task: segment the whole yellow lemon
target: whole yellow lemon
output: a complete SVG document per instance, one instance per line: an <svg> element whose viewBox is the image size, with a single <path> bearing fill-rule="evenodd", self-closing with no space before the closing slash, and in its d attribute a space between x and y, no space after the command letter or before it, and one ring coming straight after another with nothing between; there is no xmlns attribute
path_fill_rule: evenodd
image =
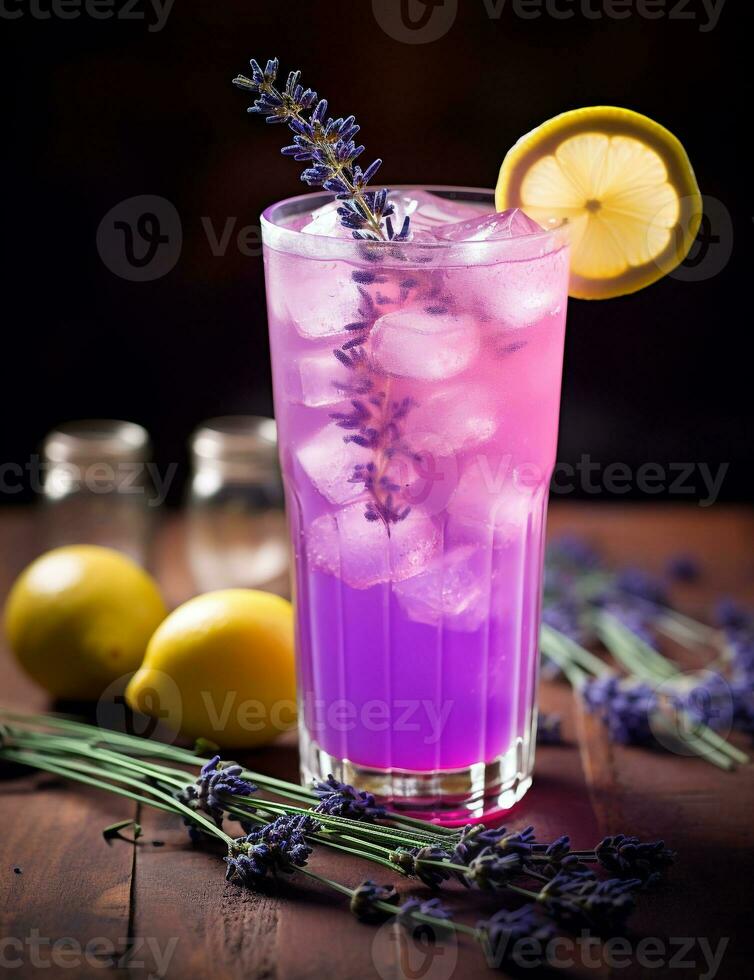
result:
<svg viewBox="0 0 754 980"><path fill-rule="evenodd" d="M132 672L140 665L150 637L167 612L156 583L145 571L129 558L114 550L98 546L78 545L55 549L39 557L24 570L13 585L5 606L5 628L8 642L23 669L52 695L59 698L96 699L112 681Z"/></svg>
<svg viewBox="0 0 754 980"><path fill-rule="evenodd" d="M208 593L190 600L170 614L151 637L143 664L129 683L125 696L130 707L158 719L184 736L194 739L203 737L223 747L250 748L265 744L295 723L294 614L290 603L279 596L251 589L229 589Z"/></svg>

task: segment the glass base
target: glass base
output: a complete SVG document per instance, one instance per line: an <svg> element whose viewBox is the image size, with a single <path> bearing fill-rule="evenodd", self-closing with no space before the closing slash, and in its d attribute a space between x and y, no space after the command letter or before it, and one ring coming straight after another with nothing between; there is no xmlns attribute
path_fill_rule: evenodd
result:
<svg viewBox="0 0 754 980"><path fill-rule="evenodd" d="M532 782L533 753L521 738L504 754L489 763L479 763L460 769L421 772L402 769L382 769L365 766L330 755L316 743L302 726L299 743L302 784L311 785L312 780L325 780L330 773L337 779L373 794L380 802L401 813L449 826L455 826L492 818L512 808L525 794Z"/></svg>

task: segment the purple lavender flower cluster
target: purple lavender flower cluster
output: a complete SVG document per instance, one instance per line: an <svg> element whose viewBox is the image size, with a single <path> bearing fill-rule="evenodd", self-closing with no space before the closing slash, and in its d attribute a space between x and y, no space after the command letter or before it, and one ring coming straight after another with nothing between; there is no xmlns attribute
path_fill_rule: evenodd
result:
<svg viewBox="0 0 754 980"><path fill-rule="evenodd" d="M243 767L235 763L222 763L220 755L216 755L203 765L195 782L186 787L177 797L181 802L193 809L205 812L212 818L218 827L222 827L223 815L228 806L222 795L248 797L254 794L258 788L254 783L242 778ZM205 833L187 818L186 821L191 839L196 842L203 841L206 837Z"/></svg>
<svg viewBox="0 0 754 980"><path fill-rule="evenodd" d="M735 728L754 736L754 617L745 609L730 600L720 600L714 617L725 638L724 667L707 671L697 685L671 693L671 684L664 691L668 701L662 701L650 684L611 676L587 680L581 688L586 706L603 720L613 741L644 746L656 744L652 732L652 720L663 707L671 707L684 716L684 722L728 732ZM692 557L682 554L668 561L666 579L631 567L612 575L603 566L599 555L581 538L568 537L555 542L548 552L543 621L581 647L598 638L591 630L600 613L625 631L627 638L653 650L658 650L657 624L664 616L673 615L667 581L692 582L700 576L700 568ZM546 676L560 671L545 664Z"/></svg>
<svg viewBox="0 0 754 980"><path fill-rule="evenodd" d="M732 727L754 736L754 616L744 607L727 597L718 601L715 611L715 619L725 638L729 677L715 672L709 672L703 683L690 691L685 700L686 709L692 717L713 728L728 729Z"/></svg>
<svg viewBox="0 0 754 980"><path fill-rule="evenodd" d="M622 878L634 877L640 879L647 887L656 883L662 877L662 872L674 862L676 853L666 848L663 841L641 842L637 837L620 834L606 837L595 847L595 853L600 863L610 872Z"/></svg>
<svg viewBox="0 0 754 980"><path fill-rule="evenodd" d="M646 684L624 680L614 675L590 679L583 685L581 693L587 709L599 717L607 728L611 741L621 744L648 746L655 742L650 721L660 707L656 693Z"/></svg>
<svg viewBox="0 0 754 980"><path fill-rule="evenodd" d="M315 812L369 822L387 817L387 811L383 806L376 804L374 796L369 792L356 790L353 786L337 781L331 773L325 781L316 782L312 790L320 801L316 807Z"/></svg>
<svg viewBox="0 0 754 980"><path fill-rule="evenodd" d="M636 894L642 883L639 879L622 879L618 878L600 879L589 869L559 873L542 888L541 901L545 908L556 920L569 929L588 929L598 935L610 935L624 930L626 921L636 904Z"/></svg>
<svg viewBox="0 0 754 980"><path fill-rule="evenodd" d="M243 886L252 887L262 878L280 873L290 874L298 867L304 867L312 850L306 836L316 833L320 826L315 819L307 815L282 815L272 822L234 841L225 860L227 864L226 880Z"/></svg>

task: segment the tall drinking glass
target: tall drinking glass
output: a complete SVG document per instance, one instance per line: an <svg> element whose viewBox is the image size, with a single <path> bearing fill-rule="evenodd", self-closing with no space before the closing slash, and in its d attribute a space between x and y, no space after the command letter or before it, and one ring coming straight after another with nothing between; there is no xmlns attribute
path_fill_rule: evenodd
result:
<svg viewBox="0 0 754 980"><path fill-rule="evenodd" d="M411 242L362 243L326 225L332 194L303 195L272 206L261 217L276 414L293 556L302 777L335 777L387 798L394 807L454 822L513 805L530 786L534 752L541 582L548 486L555 458L568 278L568 250L562 231L510 227L510 237L489 236L483 216L495 211L492 192L454 188L398 191L419 198L422 221Z"/></svg>

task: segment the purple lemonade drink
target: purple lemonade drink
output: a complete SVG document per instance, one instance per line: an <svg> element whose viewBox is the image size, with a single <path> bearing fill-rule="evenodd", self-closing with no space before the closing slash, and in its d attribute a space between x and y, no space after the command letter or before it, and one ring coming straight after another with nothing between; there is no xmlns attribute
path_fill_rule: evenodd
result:
<svg viewBox="0 0 754 980"><path fill-rule="evenodd" d="M400 189L391 193L397 227L409 215L409 240L359 241L338 220L333 194L305 195L270 207L262 218L277 425L294 557L302 768L305 778L335 775L413 810L461 819L516 802L530 784L533 759L541 575L548 486L555 457L568 277L568 250L559 230L544 231L519 211L495 213L492 192L451 189Z"/></svg>

